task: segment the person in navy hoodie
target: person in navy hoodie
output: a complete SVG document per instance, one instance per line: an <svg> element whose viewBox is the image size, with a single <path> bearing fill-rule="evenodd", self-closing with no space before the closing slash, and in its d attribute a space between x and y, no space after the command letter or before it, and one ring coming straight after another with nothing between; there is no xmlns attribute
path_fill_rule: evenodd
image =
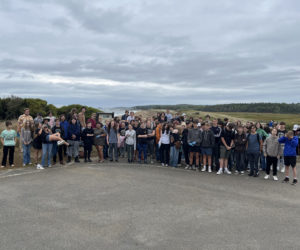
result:
<svg viewBox="0 0 300 250"><path fill-rule="evenodd" d="M66 117L63 113L60 117L60 126L63 128L64 132L63 138L66 142L68 139L68 131L69 123L66 119ZM62 145L62 147L64 155L65 157L67 154L67 149L66 145Z"/></svg>
<svg viewBox="0 0 300 250"><path fill-rule="evenodd" d="M285 144L284 151L284 156L285 172L286 176L283 182L288 183L289 181L289 168L291 165L293 172L293 183L291 184L295 185L297 184L297 180L296 163L296 149L298 145L298 137L296 136L294 136L293 131L288 131L288 133L284 136L278 139L279 143L283 143Z"/></svg>
<svg viewBox="0 0 300 250"><path fill-rule="evenodd" d="M92 124L89 120L86 124L87 127L82 131L82 135L81 136L82 140L84 143L84 154L85 162L92 162L92 160L90 158L91 155L94 138L94 129L92 128Z"/></svg>
<svg viewBox="0 0 300 250"><path fill-rule="evenodd" d="M80 136L81 132L80 131L80 126L78 123L76 118L74 117L73 117L68 127L68 132L67 130L68 137L67 135L69 146L67 151L68 157L68 162L71 162L72 156L75 158L75 162L79 163L79 152Z"/></svg>

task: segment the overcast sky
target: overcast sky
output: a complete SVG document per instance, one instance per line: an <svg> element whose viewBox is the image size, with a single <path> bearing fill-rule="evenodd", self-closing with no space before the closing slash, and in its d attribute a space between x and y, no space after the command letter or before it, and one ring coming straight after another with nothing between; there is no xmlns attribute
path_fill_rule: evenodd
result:
<svg viewBox="0 0 300 250"><path fill-rule="evenodd" d="M100 107L129 106L145 104L176 104L180 103L203 104L242 102L300 102L300 0L253 0L249 1L233 0L112 0L106 1L90 0L0 0L0 96L16 95L23 97L35 97L44 99L56 105L78 103Z"/></svg>

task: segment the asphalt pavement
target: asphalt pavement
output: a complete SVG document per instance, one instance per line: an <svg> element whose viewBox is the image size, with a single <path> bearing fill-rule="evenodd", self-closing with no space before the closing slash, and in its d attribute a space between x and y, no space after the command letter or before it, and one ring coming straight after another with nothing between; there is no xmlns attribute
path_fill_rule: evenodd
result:
<svg viewBox="0 0 300 250"><path fill-rule="evenodd" d="M32 250L55 249L101 249L105 250L116 249L209 249L213 250L222 249L248 249L277 250L300 249L300 198L299 187L270 180L264 180L263 176L259 177L217 175L151 165L128 164L123 162L98 164L94 163L60 166L39 171L32 168L0 172L0 250L25 249Z"/></svg>

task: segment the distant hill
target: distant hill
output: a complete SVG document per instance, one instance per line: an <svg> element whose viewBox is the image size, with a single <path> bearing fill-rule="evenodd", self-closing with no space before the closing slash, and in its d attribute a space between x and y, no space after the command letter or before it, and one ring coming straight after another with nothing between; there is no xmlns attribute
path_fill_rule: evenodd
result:
<svg viewBox="0 0 300 250"><path fill-rule="evenodd" d="M300 103L294 103L290 104L284 103L234 103L230 104L206 105L193 105L187 104L165 105L153 105L135 106L130 109L141 110L158 109L162 109L179 110L177 111L186 110L194 110L212 112L245 112L268 113L281 113L300 114Z"/></svg>

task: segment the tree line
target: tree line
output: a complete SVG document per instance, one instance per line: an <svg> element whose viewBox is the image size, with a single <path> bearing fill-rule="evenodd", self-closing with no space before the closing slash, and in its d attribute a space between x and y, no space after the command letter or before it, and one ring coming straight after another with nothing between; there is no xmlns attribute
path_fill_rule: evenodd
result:
<svg viewBox="0 0 300 250"><path fill-rule="evenodd" d="M207 105L191 105L187 104L167 105L152 105L136 106L131 108L134 109L140 110L159 109L167 109L180 111L181 110L194 110L198 111L217 112L245 112L268 113L284 113L295 114L300 113L300 103L294 103L290 104L284 103L235 103L233 104L229 104Z"/></svg>
<svg viewBox="0 0 300 250"><path fill-rule="evenodd" d="M62 114L66 114L70 112L72 108L77 108L79 113L82 105L78 104L74 104L60 107L56 107L56 106L52 104L48 104L47 101L41 99L35 98L22 98L14 96L10 96L12 97L0 98L0 120L6 120L17 119L20 115L24 113L24 108L29 108L32 115L35 116L39 113L43 116L47 116L51 111L54 116L58 116ZM93 113L100 112L100 110L92 107L86 107L87 109L86 113L86 117L88 117Z"/></svg>

